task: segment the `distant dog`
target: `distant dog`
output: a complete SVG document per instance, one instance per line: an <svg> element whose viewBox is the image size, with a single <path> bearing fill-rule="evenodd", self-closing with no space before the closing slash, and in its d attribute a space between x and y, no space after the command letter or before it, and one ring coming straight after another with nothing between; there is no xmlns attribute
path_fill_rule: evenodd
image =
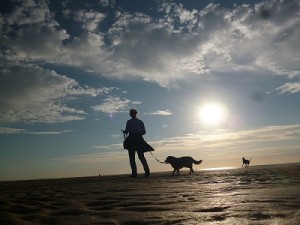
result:
<svg viewBox="0 0 300 225"><path fill-rule="evenodd" d="M243 157L242 160L243 164L242 162L242 167L245 166L243 167L248 167L250 163L251 159L249 160L248 160Z"/></svg>
<svg viewBox="0 0 300 225"><path fill-rule="evenodd" d="M180 171L178 171L184 167L191 169L189 174L194 173L193 167L193 163L198 165L199 164L203 161L202 160L196 161L198 160L195 160L191 157L186 156L186 157L177 158L172 156L168 156L165 161L165 163L171 164L171 165L174 169L172 175L174 175L176 171L178 176L179 174L180 176Z"/></svg>

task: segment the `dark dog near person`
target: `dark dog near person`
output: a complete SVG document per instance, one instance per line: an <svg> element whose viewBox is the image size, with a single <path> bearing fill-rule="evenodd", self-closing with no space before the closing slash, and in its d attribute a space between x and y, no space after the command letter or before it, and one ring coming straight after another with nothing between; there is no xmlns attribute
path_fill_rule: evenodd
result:
<svg viewBox="0 0 300 225"><path fill-rule="evenodd" d="M249 160L248 160L243 157L242 159L243 163L242 162L242 167L245 166L243 167L248 167L250 163L251 159Z"/></svg>
<svg viewBox="0 0 300 225"><path fill-rule="evenodd" d="M201 163L202 161L203 160L196 161L198 160L195 160L191 157L185 156L187 157L183 157L177 158L172 156L168 156L165 161L165 163L169 163L174 169L172 175L174 175L177 170L177 175L181 174L180 173L180 171L178 171L184 167L191 169L189 174L194 173L193 166L193 164L197 164L197 165Z"/></svg>

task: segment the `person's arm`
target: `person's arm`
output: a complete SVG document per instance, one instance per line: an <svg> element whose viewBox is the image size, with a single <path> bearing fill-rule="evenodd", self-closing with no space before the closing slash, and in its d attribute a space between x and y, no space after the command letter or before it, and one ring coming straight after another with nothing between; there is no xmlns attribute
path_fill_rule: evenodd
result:
<svg viewBox="0 0 300 225"><path fill-rule="evenodd" d="M129 133L128 126L128 120L126 124L125 130L123 130L124 135L125 134L128 134Z"/></svg>
<svg viewBox="0 0 300 225"><path fill-rule="evenodd" d="M146 131L145 126L143 122L144 121L140 121L142 122L142 135L146 134Z"/></svg>

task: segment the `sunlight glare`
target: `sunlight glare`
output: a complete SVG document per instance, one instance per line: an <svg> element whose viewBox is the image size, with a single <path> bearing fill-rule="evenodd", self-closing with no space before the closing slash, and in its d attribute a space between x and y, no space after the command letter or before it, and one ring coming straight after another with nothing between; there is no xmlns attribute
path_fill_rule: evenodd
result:
<svg viewBox="0 0 300 225"><path fill-rule="evenodd" d="M199 112L200 118L202 122L208 125L219 125L227 120L227 117L228 111L225 105L221 103L208 103L206 104L205 104L201 107Z"/></svg>
<svg viewBox="0 0 300 225"><path fill-rule="evenodd" d="M214 171L225 170L229 170L236 169L239 167L216 167L212 168L206 168L201 170L208 171Z"/></svg>

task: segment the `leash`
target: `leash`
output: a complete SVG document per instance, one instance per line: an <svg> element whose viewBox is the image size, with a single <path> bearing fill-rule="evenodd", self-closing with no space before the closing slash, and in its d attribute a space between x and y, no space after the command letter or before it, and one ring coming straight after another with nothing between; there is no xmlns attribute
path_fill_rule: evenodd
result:
<svg viewBox="0 0 300 225"><path fill-rule="evenodd" d="M166 163L159 160L153 155L152 151L150 151L151 155L153 156L156 161L162 164L166 164ZM124 139L126 139L127 136L124 132L124 130L120 130L124 133L123 134Z"/></svg>
<svg viewBox="0 0 300 225"><path fill-rule="evenodd" d="M159 160L153 155L152 151L150 151L151 155L153 156L155 160L159 162L159 163L166 164L166 163Z"/></svg>

